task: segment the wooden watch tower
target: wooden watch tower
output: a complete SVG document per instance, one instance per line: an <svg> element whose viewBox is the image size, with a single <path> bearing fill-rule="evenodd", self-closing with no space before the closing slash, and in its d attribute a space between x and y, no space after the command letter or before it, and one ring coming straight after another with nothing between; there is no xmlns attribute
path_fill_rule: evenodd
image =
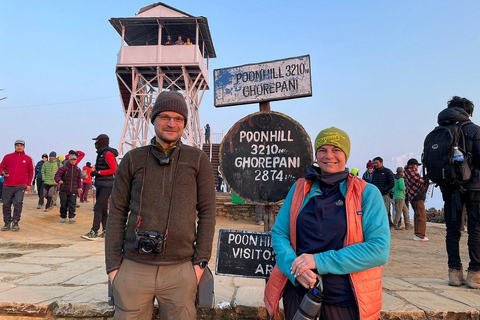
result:
<svg viewBox="0 0 480 320"><path fill-rule="evenodd" d="M138 14L130 18L112 18L108 20L121 36L121 46L117 61L116 72L125 119L124 125L120 141L119 156L121 157L128 151L137 147L147 145L154 134L150 121L150 114L158 94L165 90L178 91L184 96L189 110L188 121L184 131L183 141L191 146L202 147L202 130L198 113L205 90L209 90L209 59L216 56L206 17L195 17L163 3L159 2L140 9ZM169 35L174 43L180 36L185 43L187 38L191 38L192 45L170 45L166 43Z"/></svg>

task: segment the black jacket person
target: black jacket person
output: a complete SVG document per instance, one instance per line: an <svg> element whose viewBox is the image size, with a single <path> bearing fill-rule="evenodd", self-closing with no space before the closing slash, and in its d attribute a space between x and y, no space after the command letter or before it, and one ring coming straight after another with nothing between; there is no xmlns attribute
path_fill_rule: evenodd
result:
<svg viewBox="0 0 480 320"><path fill-rule="evenodd" d="M95 146L97 150L97 155L95 167L95 171L90 172L90 176L95 177L96 199L94 207L94 217L91 231L81 237L88 240L96 240L100 237L104 237L108 214L108 200L112 190L114 179L114 175L117 168L116 157L118 153L116 149L109 147L109 137L105 134L101 134L91 140L95 140ZM102 234L98 234L101 223L103 230Z"/></svg>
<svg viewBox="0 0 480 320"><path fill-rule="evenodd" d="M470 261L468 268L468 273L466 281L466 285L471 288L480 289L480 181L479 177L480 165L480 127L470 121L474 107L473 103L468 99L455 96L448 103L448 107L439 113L438 118L438 125L464 124L462 128L465 139L465 148L466 152L471 154L470 161L470 167L472 171L472 178L466 185L461 188L457 187L441 187L442 196L445 203L444 208L445 212L446 232L446 247L448 256L449 278L448 284L454 286L461 286L465 281L463 273L463 267L460 256L459 242L462 234L461 230L462 222L462 211L465 206L467 217L468 246Z"/></svg>

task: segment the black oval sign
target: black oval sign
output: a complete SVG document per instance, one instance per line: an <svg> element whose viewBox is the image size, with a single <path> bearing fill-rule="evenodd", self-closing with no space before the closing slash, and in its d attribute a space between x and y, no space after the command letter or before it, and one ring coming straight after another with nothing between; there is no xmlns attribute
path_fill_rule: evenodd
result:
<svg viewBox="0 0 480 320"><path fill-rule="evenodd" d="M310 138L302 126L286 115L276 112L260 112L249 115L237 122L229 131L224 138L220 146L221 168L223 177L231 189L242 198L261 204L277 202L285 198L290 188L298 178L302 177L308 167L313 161L313 152Z"/></svg>

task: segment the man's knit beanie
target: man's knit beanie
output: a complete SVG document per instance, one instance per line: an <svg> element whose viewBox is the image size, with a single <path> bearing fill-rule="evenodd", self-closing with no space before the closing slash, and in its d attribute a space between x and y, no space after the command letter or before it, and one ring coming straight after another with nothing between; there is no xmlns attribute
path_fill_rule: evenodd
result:
<svg viewBox="0 0 480 320"><path fill-rule="evenodd" d="M51 151L53 152L50 152L49 157L56 157L57 155L55 151Z"/></svg>
<svg viewBox="0 0 480 320"><path fill-rule="evenodd" d="M369 160L366 165L367 170L369 168L374 168L374 166L371 160Z"/></svg>
<svg viewBox="0 0 480 320"><path fill-rule="evenodd" d="M349 137L347 133L340 129L333 127L322 130L319 132L315 140L315 152L319 148L324 145L331 145L340 148L345 154L347 160L348 160L350 151L350 146L351 146Z"/></svg>
<svg viewBox="0 0 480 320"><path fill-rule="evenodd" d="M165 111L170 111L178 113L184 117L185 121L185 126L188 118L188 108L186 102L184 98L180 93L173 91L163 91L158 95L151 113L151 122L153 123L158 114Z"/></svg>

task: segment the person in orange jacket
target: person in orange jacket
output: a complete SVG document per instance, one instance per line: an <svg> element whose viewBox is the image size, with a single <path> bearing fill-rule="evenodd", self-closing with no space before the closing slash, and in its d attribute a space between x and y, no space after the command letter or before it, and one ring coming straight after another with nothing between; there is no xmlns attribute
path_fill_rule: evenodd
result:
<svg viewBox="0 0 480 320"><path fill-rule="evenodd" d="M333 127L320 131L315 140L316 162L308 168L304 178L299 179L291 189L280 210L272 230L272 244L276 258L276 263L265 289L265 303L270 316L277 311L279 300L282 296L286 320L293 319L306 293L319 281L323 281L323 299L320 311L321 319L364 320L379 319L382 302L382 266L388 259L390 244L390 234L388 221L381 194L376 187L349 173L346 163L350 153L350 140L345 131Z"/></svg>

